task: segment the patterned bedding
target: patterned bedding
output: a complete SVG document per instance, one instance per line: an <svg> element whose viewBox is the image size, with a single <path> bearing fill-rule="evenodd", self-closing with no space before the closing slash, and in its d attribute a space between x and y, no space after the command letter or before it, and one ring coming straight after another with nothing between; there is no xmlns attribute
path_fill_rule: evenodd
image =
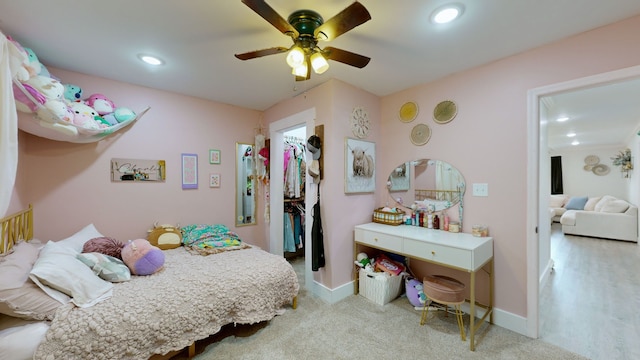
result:
<svg viewBox="0 0 640 360"><path fill-rule="evenodd" d="M44 340L37 349L34 359L56 360L61 359L147 359L153 355L181 349L220 330L222 326L231 323L249 324L268 320L284 312L284 306L290 303L300 290L296 273L285 259L256 248L228 251L206 256L194 254L181 247L165 251L165 265L163 270L150 276L133 276L131 281L115 284L113 298L88 308L80 308L67 304L58 309Z"/></svg>

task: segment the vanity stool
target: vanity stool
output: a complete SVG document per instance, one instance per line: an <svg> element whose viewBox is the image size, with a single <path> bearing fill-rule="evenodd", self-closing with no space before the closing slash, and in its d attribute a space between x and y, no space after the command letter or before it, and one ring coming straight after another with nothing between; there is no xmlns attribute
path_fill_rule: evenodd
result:
<svg viewBox="0 0 640 360"><path fill-rule="evenodd" d="M466 341L461 304L465 301L463 292L465 288L464 284L453 278L441 275L435 275L431 276L425 276L423 280L423 290L429 301L426 302L421 315L420 325L424 325L427 319L429 306L432 301L440 304L445 305L445 316L450 305L454 307L462 342Z"/></svg>

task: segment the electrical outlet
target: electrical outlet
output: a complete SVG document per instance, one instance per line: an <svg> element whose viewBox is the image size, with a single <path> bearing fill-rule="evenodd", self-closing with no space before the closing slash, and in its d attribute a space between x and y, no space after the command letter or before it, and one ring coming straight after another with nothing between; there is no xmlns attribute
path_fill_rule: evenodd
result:
<svg viewBox="0 0 640 360"><path fill-rule="evenodd" d="M486 183L474 183L473 186L473 196L483 197L487 197L488 195L488 184Z"/></svg>

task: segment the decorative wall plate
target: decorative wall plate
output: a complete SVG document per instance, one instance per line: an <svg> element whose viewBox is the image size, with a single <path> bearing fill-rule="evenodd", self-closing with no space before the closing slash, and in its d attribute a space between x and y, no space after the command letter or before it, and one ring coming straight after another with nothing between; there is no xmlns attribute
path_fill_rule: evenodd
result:
<svg viewBox="0 0 640 360"><path fill-rule="evenodd" d="M606 175L610 172L610 168L606 165L602 164L598 164L598 165L593 166L592 171L595 175L601 176Z"/></svg>
<svg viewBox="0 0 640 360"><path fill-rule="evenodd" d="M410 136L411 142L415 145L422 145L426 144L429 140L431 136L431 130L428 125L424 124L418 124L413 127L411 134L411 138Z"/></svg>
<svg viewBox="0 0 640 360"><path fill-rule="evenodd" d="M351 128L354 135L359 138L364 138L368 136L371 127L367 112L364 108L360 107L355 107L352 112L350 121L351 123Z"/></svg>
<svg viewBox="0 0 640 360"><path fill-rule="evenodd" d="M444 124L449 122L454 119L457 114L457 106L454 102L449 100L445 100L437 104L434 110L433 116L436 123L440 124Z"/></svg>
<svg viewBox="0 0 640 360"><path fill-rule="evenodd" d="M593 169L593 165L586 165L582 168L586 171L592 171Z"/></svg>
<svg viewBox="0 0 640 360"><path fill-rule="evenodd" d="M406 102L406 103L402 105L399 111L399 118L401 122L407 123L413 121L416 117L419 111L417 104L414 102Z"/></svg>
<svg viewBox="0 0 640 360"><path fill-rule="evenodd" d="M584 162L588 165L589 165L593 166L598 164L599 162L599 157L595 155L590 155L586 157L585 156Z"/></svg>

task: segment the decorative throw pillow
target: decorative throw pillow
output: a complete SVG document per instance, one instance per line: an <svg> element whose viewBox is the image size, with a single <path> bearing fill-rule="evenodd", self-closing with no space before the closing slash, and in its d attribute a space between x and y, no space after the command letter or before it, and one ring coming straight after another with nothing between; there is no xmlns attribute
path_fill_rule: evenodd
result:
<svg viewBox="0 0 640 360"><path fill-rule="evenodd" d="M587 201L588 201L588 197L584 196L586 197L571 197L565 207L568 210L583 210Z"/></svg>
<svg viewBox="0 0 640 360"><path fill-rule="evenodd" d="M0 290L13 289L19 288L25 283L29 276L29 273L39 254L39 246L26 242L20 242L13 247L13 251L9 254L0 258L0 281Z"/></svg>
<svg viewBox="0 0 640 360"><path fill-rule="evenodd" d="M113 284L99 278L84 264L75 257L80 252L57 242L49 241L42 250L30 273L31 280L50 296L63 303L72 302L79 307L89 307L112 296Z"/></svg>
<svg viewBox="0 0 640 360"><path fill-rule="evenodd" d="M567 195L550 195L549 207L554 208L560 208L564 206L567 199Z"/></svg>
<svg viewBox="0 0 640 360"><path fill-rule="evenodd" d="M595 206L593 211L600 212L602 211L602 209L606 203L612 200L618 200L614 197L609 195L606 195L601 198L601 199Z"/></svg>
<svg viewBox="0 0 640 360"><path fill-rule="evenodd" d="M624 213L629 207L629 203L625 202L627 201L616 199L618 200L611 200L605 203L602 208L600 212L611 213Z"/></svg>
<svg viewBox="0 0 640 360"><path fill-rule="evenodd" d="M125 263L121 259L98 252L92 252L88 253L77 254L77 258L92 269L94 273L104 280L112 282L121 282L130 280L131 276L131 272Z"/></svg>
<svg viewBox="0 0 640 360"><path fill-rule="evenodd" d="M29 278L20 288L12 289L0 290L0 313L13 317L36 320L53 320L55 314L57 310L62 304L58 301L50 296L46 293L32 281Z"/></svg>
<svg viewBox="0 0 640 360"><path fill-rule="evenodd" d="M600 201L601 197L590 197L586 203L584 207L584 210L589 211L594 211L595 209L596 204Z"/></svg>
<svg viewBox="0 0 640 360"><path fill-rule="evenodd" d="M121 251L125 244L113 238L109 237L99 237L88 240L83 246L82 251L84 253L90 253L94 252L103 254L108 255L114 257L118 259L122 259L121 255Z"/></svg>

